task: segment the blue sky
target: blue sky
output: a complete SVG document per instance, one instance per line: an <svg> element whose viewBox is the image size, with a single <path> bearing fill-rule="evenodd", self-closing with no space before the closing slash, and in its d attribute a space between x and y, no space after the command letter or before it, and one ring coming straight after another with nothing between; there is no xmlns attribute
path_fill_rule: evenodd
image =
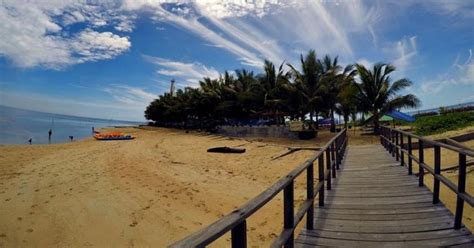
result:
<svg viewBox="0 0 474 248"><path fill-rule="evenodd" d="M171 78L177 79L178 87L193 86L204 76L215 77L226 70L245 68L260 72L263 59L267 58L278 64L285 62L298 64L299 54L315 48L318 56L339 56L341 63L359 63L370 65L376 62L392 62L398 69L394 77L407 77L415 83L407 92L415 93L422 101L424 109L474 100L474 61L472 57L474 46L474 1L425 1L287 0L220 0L144 0L100 1L2 0L0 5L0 104L41 111L84 116L133 120L143 120L143 111L150 101L168 89Z"/></svg>

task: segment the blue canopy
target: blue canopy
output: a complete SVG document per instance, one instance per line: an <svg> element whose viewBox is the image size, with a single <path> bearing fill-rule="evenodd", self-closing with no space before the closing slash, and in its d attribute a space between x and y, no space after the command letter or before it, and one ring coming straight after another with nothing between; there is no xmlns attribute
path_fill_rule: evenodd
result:
<svg viewBox="0 0 474 248"><path fill-rule="evenodd" d="M392 118L402 120L408 122L414 122L415 120L416 119L412 116L398 111L393 110L385 114L386 115L392 117Z"/></svg>

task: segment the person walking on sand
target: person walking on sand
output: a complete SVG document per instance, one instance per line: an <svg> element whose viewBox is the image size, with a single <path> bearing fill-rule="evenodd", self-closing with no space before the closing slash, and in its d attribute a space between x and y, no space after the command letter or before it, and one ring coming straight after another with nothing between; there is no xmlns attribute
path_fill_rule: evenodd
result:
<svg viewBox="0 0 474 248"><path fill-rule="evenodd" d="M31 146L32 143L32 139L31 137L28 141Z"/></svg>
<svg viewBox="0 0 474 248"><path fill-rule="evenodd" d="M52 131L53 130L49 129L48 135L48 139L49 145L51 143Z"/></svg>
<svg viewBox="0 0 474 248"><path fill-rule="evenodd" d="M69 136L71 143L73 140L73 136Z"/></svg>

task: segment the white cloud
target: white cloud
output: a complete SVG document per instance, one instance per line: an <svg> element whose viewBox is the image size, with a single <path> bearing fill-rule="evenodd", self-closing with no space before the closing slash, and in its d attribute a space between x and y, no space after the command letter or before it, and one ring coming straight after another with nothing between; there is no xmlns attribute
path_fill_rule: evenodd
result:
<svg viewBox="0 0 474 248"><path fill-rule="evenodd" d="M192 85L190 86L196 85L197 82L205 77L216 78L220 76L220 74L217 70L212 67L208 67L197 62L191 63L187 63L178 61L174 61L158 57L144 56L146 60L158 66L159 68L157 71L158 74L166 76L176 77L177 79L181 79L188 82L181 86L185 86Z"/></svg>
<svg viewBox="0 0 474 248"><path fill-rule="evenodd" d="M131 46L128 37L123 37L107 32L100 32L94 31L89 27L76 34L71 34L63 28L77 22L86 22L91 27L102 26L121 18L104 10L106 6L89 5L80 1L17 1L7 0L0 3L0 50L0 56L6 57L16 65L25 68L40 66L57 69L74 64L112 58L126 51Z"/></svg>
<svg viewBox="0 0 474 248"><path fill-rule="evenodd" d="M74 53L78 54L76 58L78 62L93 61L106 59L110 59L122 53L130 48L131 44L127 37L121 37L110 32L104 32L100 33L89 29L86 29L80 33L72 40L70 45Z"/></svg>

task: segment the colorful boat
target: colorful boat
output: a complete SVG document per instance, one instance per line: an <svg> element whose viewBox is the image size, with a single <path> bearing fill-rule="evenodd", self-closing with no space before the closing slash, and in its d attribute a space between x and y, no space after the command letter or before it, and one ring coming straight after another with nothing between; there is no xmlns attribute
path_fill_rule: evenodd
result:
<svg viewBox="0 0 474 248"><path fill-rule="evenodd" d="M109 140L131 140L135 138L134 136L120 132L110 132L102 133L98 132L100 133L96 133L93 135L95 139L100 140L106 141Z"/></svg>

